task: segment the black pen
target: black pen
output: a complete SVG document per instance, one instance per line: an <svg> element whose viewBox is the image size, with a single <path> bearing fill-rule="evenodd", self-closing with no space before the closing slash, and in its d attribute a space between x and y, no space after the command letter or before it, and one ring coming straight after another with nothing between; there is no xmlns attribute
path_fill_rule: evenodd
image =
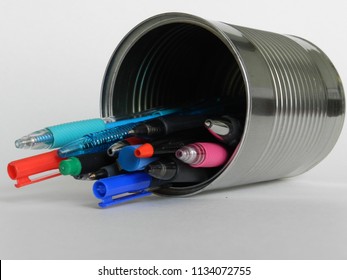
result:
<svg viewBox="0 0 347 280"><path fill-rule="evenodd" d="M113 176L123 173L120 169L117 163L117 162L103 167L96 171L88 173L81 174L73 177L78 180L96 180Z"/></svg>
<svg viewBox="0 0 347 280"><path fill-rule="evenodd" d="M115 162L115 158L109 157L105 151L101 153L89 154L82 155L75 157L71 157L67 159L60 162L59 166L59 170L61 174L66 175L79 176L80 174L84 174L92 172L97 170L104 166L108 165Z"/></svg>
<svg viewBox="0 0 347 280"><path fill-rule="evenodd" d="M168 116L161 117L140 123L134 127L129 131L129 135L134 135L139 137L144 136L156 136L156 137L168 135L176 132L204 126L204 123L206 119L206 116L198 115L182 115L180 116L174 115Z"/></svg>
<svg viewBox="0 0 347 280"><path fill-rule="evenodd" d="M89 173L87 177L90 180L96 180L113 176L118 175L121 173L120 169L117 163L115 163L105 166L94 172Z"/></svg>
<svg viewBox="0 0 347 280"><path fill-rule="evenodd" d="M191 183L196 182L194 183L201 182L206 180L211 176L210 172L203 168L195 168L188 165L173 157L169 157L167 158L163 158L151 163L145 168L145 172L153 177L157 179L168 181L171 183Z"/></svg>

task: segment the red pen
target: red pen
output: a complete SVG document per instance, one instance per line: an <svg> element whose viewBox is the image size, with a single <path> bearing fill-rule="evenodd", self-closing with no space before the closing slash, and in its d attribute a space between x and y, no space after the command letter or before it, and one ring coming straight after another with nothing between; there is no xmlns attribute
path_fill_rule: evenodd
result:
<svg viewBox="0 0 347 280"><path fill-rule="evenodd" d="M65 159L58 156L57 149L49 152L25 158L10 162L7 167L8 174L10 178L17 181L15 187L19 188L24 186L52 178L61 175L59 171L59 163ZM36 175L50 170L56 170L58 171L35 179L31 179L30 176Z"/></svg>

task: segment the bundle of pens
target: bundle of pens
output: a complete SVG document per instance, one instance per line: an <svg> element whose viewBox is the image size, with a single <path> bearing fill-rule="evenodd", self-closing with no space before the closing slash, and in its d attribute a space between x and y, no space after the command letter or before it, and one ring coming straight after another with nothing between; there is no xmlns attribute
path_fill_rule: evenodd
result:
<svg viewBox="0 0 347 280"><path fill-rule="evenodd" d="M99 207L105 207L149 195L160 188L197 184L207 180L228 160L238 144L242 130L242 126L239 120L230 116L219 116L216 112L220 111L221 101L212 106L197 105L186 108L170 109L157 108L121 117L112 117L80 121L53 126L40 130L18 139L15 143L17 148L41 149L55 149L49 152L14 161L8 164L8 173L11 179L16 180L16 187L20 187L61 175L72 175L75 179L86 180L97 180L93 186L93 193L100 200ZM54 172L35 179L29 177L48 171Z"/></svg>

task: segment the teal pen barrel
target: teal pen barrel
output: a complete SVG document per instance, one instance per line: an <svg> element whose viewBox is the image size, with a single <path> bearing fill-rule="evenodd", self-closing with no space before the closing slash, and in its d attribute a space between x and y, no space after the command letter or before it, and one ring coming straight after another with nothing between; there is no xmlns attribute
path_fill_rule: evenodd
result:
<svg viewBox="0 0 347 280"><path fill-rule="evenodd" d="M54 137L54 141L51 148L57 148L65 145L72 141L80 138L87 134L99 131L105 129L105 122L101 119L89 119L91 120L86 120L67 123L48 127L48 128L52 133Z"/></svg>
<svg viewBox="0 0 347 280"><path fill-rule="evenodd" d="M178 107L201 100L212 101L218 99L222 101L223 107L216 118L226 115L239 120L242 126L241 137L238 144L228 148L229 159L203 182L195 184L183 184L178 187L170 186L156 190L156 194L171 195L191 195L207 189L224 188L299 175L312 168L325 158L333 148L341 132L345 114L345 97L340 77L328 57L317 46L299 37L284 35L208 20L187 14L177 13L168 13L155 16L146 20L138 25L126 35L113 54L107 67L104 79L101 98L101 113L103 117L121 113L133 113L160 106L169 107Z"/></svg>

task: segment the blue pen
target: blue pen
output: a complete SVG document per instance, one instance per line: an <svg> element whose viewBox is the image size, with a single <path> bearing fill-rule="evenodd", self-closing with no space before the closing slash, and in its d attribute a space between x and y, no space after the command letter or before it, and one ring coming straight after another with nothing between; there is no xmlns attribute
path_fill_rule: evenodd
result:
<svg viewBox="0 0 347 280"><path fill-rule="evenodd" d="M17 148L30 149L40 149L57 148L67 144L72 141L82 137L87 134L96 132L124 125L134 121L142 121L151 119L156 117L178 112L178 109L164 109L156 108L137 113L131 114L127 116L116 116L104 118L100 118L78 121L52 126L36 131L15 141L15 145Z"/></svg>
<svg viewBox="0 0 347 280"><path fill-rule="evenodd" d="M144 172L135 172L133 173L125 174L101 179L95 182L93 186L93 192L96 198L101 199L99 206L103 208L113 205L151 195L149 188L152 187L153 183L157 179L154 179L149 175Z"/></svg>
<svg viewBox="0 0 347 280"><path fill-rule="evenodd" d="M58 152L59 156L64 158L69 157L81 155L89 153L93 153L106 151L112 144L127 137L129 131L136 125L140 122L156 118L160 116L164 116L180 112L180 109L165 109L161 110L157 110L153 114L137 118L134 118L115 122L113 125L115 127L84 135L83 137L69 143L60 148Z"/></svg>

